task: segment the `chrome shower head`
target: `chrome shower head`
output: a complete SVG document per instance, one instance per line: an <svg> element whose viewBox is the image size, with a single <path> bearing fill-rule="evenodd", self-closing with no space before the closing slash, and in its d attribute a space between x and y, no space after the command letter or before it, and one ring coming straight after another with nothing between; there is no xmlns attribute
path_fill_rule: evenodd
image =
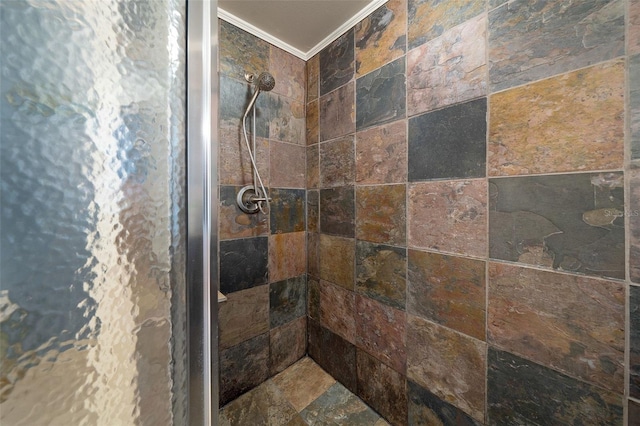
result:
<svg viewBox="0 0 640 426"><path fill-rule="evenodd" d="M272 90L275 86L275 79L269 72L263 72L259 74L255 83L258 88L263 91L268 91Z"/></svg>

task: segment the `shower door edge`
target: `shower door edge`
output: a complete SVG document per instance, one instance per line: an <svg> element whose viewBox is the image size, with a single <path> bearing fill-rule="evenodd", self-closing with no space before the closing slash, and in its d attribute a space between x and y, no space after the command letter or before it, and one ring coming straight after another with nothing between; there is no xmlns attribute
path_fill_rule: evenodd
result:
<svg viewBox="0 0 640 426"><path fill-rule="evenodd" d="M217 0L187 0L187 284L188 362L189 368L188 398L189 426L218 425L217 412L218 406L217 307L217 226L217 169L217 126L218 104L217 60L218 50L217 23Z"/></svg>

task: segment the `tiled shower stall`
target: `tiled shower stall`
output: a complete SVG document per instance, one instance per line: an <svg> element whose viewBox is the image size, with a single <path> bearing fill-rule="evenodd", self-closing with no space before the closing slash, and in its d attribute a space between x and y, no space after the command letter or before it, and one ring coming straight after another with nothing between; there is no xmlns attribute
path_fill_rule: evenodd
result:
<svg viewBox="0 0 640 426"><path fill-rule="evenodd" d="M640 279L640 0L513 0L391 0L306 62L223 21L220 27L220 289L230 299L220 306L221 406L292 364L306 353L393 424L593 424L616 425L640 423ZM275 90L260 95L255 126L259 167L273 199L270 216L244 214L234 205L238 189L251 182L251 169L241 133L241 117L251 92L243 73L269 70L276 78Z"/></svg>

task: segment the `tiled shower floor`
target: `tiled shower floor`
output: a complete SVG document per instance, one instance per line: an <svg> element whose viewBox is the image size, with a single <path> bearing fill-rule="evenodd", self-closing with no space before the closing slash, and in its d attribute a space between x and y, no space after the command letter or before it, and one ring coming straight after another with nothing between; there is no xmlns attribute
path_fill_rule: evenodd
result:
<svg viewBox="0 0 640 426"><path fill-rule="evenodd" d="M314 362L311 358L305 357L282 372L223 407L219 413L220 426L256 426L260 425L279 426L332 425L383 426L389 424L359 398L339 383Z"/></svg>

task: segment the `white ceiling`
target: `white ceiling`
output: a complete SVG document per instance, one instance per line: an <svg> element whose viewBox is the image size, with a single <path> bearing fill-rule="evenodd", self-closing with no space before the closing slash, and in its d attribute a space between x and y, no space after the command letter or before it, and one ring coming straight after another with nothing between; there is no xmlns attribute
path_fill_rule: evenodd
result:
<svg viewBox="0 0 640 426"><path fill-rule="evenodd" d="M283 0L279 1L263 0L218 0L218 17L283 49L305 60L310 58L358 22L388 0Z"/></svg>

